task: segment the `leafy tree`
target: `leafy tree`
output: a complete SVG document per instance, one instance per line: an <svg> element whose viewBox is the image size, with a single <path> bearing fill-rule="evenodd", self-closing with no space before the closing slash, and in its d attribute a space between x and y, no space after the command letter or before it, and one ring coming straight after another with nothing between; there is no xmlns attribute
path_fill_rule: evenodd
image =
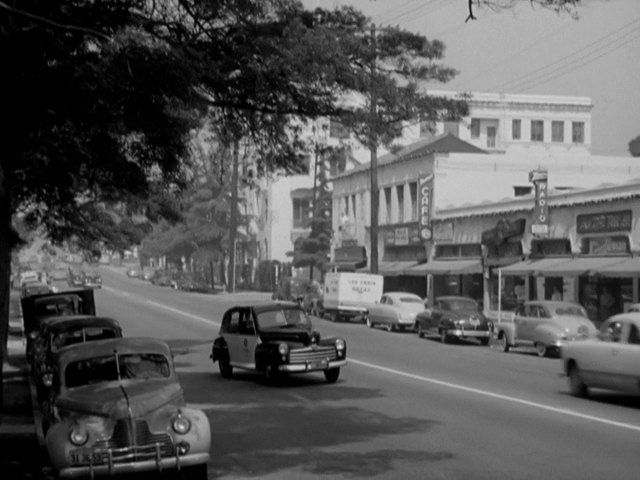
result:
<svg viewBox="0 0 640 480"><path fill-rule="evenodd" d="M636 157L640 157L640 135L631 140L628 145L631 156Z"/></svg>
<svg viewBox="0 0 640 480"><path fill-rule="evenodd" d="M327 163L325 157L327 155L341 154L341 152L335 152L330 148L323 148L315 152L319 160L314 167L314 187L312 209L312 216L310 220L310 233L306 238L302 238L295 246L293 254L293 267L310 267L310 280L314 279L314 268L322 269L329 260L332 232L332 203L331 190L329 184Z"/></svg>
<svg viewBox="0 0 640 480"><path fill-rule="evenodd" d="M578 6L582 0L467 0L468 10L468 15L465 22L478 19L473 13L479 8L485 7L493 11L497 11L510 9L525 1L531 5L553 10L557 12L563 12L568 13L578 19Z"/></svg>

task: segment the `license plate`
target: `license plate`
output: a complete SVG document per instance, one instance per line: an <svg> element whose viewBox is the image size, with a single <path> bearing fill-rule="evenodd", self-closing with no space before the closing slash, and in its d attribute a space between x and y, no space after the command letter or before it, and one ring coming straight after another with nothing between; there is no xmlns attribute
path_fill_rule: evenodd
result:
<svg viewBox="0 0 640 480"><path fill-rule="evenodd" d="M102 456L101 452L93 451L89 449L78 449L70 452L70 460L73 465L92 464L102 464Z"/></svg>
<svg viewBox="0 0 640 480"><path fill-rule="evenodd" d="M313 369L322 369L326 368L328 364L327 363L326 361L319 361L321 362L316 362L311 364L310 367Z"/></svg>

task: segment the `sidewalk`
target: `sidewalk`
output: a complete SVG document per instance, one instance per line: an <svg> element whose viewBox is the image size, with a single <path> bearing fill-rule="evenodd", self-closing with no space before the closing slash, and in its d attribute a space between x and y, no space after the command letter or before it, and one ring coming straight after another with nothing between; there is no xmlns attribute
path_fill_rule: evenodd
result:
<svg viewBox="0 0 640 480"><path fill-rule="evenodd" d="M8 343L8 357L3 366L3 384L4 404L0 414L0 471L5 479L42 479L46 477L42 474L43 463L43 453L40 449L35 429L33 413L23 341L23 336L10 335Z"/></svg>

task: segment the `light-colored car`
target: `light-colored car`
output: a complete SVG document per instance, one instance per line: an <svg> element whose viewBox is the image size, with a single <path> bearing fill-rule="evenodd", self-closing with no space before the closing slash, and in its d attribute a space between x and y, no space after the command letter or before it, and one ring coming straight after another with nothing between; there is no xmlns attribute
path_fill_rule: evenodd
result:
<svg viewBox="0 0 640 480"><path fill-rule="evenodd" d="M367 327L372 328L380 325L390 331L412 329L415 325L417 315L425 310L424 302L422 298L416 294L405 292L387 292L382 295L379 302L373 305L369 306L369 312L366 321Z"/></svg>
<svg viewBox="0 0 640 480"><path fill-rule="evenodd" d="M46 445L50 461L57 478L89 478L148 472L180 471L182 478L206 479L211 441L210 423L204 412L186 405L182 388L177 379L169 346L160 340L139 338L108 339L70 346L60 350L56 356L56 366L52 374L50 400L43 404L43 425L46 429Z"/></svg>
<svg viewBox="0 0 640 480"><path fill-rule="evenodd" d="M562 345L575 340L582 340L596 335L597 331L596 327L588 317L586 310L580 305L572 302L558 301L526 301L516 311L513 322L501 322L496 325L497 337L502 349L506 352L515 347L524 346L533 346L540 357L544 357L552 353L558 353Z"/></svg>
<svg viewBox="0 0 640 480"><path fill-rule="evenodd" d="M582 397L588 395L588 388L601 388L635 394L640 393L640 312L635 312L614 315L606 320L602 325L596 338L578 342L567 343L561 347L561 354L564 373L568 376L570 389L573 395Z"/></svg>

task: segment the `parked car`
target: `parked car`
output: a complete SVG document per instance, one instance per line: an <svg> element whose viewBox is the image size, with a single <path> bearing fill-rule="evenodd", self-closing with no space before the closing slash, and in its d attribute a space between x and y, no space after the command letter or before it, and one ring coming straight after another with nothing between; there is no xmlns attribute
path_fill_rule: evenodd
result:
<svg viewBox="0 0 640 480"><path fill-rule="evenodd" d="M88 288L102 288L102 279L100 274L96 271L88 271L84 273L84 286Z"/></svg>
<svg viewBox="0 0 640 480"><path fill-rule="evenodd" d="M58 352L51 378L51 394L43 409L46 446L54 473L61 478L93 477L131 473L179 471L184 479L206 479L211 441L210 424L204 412L186 405L182 388L177 379L169 346L160 340L135 338L120 338L92 342L65 348Z"/></svg>
<svg viewBox="0 0 640 480"><path fill-rule="evenodd" d="M126 271L126 276L129 278L140 278L141 274L141 270L140 267L136 266L129 266Z"/></svg>
<svg viewBox="0 0 640 480"><path fill-rule="evenodd" d="M497 337L502 349L506 352L515 347L522 346L534 346L539 357L544 357L552 353L558 353L560 346L571 341L584 339L596 335L597 331L596 327L588 317L586 310L580 305L572 302L556 301L541 301L526 301L516 310L513 322L501 322L497 324Z"/></svg>
<svg viewBox="0 0 640 480"><path fill-rule="evenodd" d="M454 339L476 338L483 345L488 345L491 337L493 325L484 315L480 306L475 300L462 296L442 296L435 299L432 307L418 314L416 320L416 329L419 337L423 337L428 331L436 331L442 343L446 343Z"/></svg>
<svg viewBox="0 0 640 480"><path fill-rule="evenodd" d="M372 328L379 326L384 326L389 332L397 330L403 331L407 328L412 329L416 323L416 315L425 310L424 302L422 298L415 294L406 292L386 292L376 304L369 306L369 312L366 321L367 327Z"/></svg>
<svg viewBox="0 0 640 480"><path fill-rule="evenodd" d="M49 317L41 321L39 332L33 343L31 359L31 369L39 400L43 400L45 387L42 377L52 372L54 364L54 356L60 349L76 344L105 339L122 337L122 330L118 322L111 318L86 315L71 315L73 316Z"/></svg>
<svg viewBox="0 0 640 480"><path fill-rule="evenodd" d="M634 394L640 393L640 313L636 312L613 315L603 323L596 338L592 338L581 342L570 342L562 345L560 350L562 359L564 373L568 376L570 390L573 395L581 397L587 396L590 388L600 388Z"/></svg>
<svg viewBox="0 0 640 480"><path fill-rule="evenodd" d="M51 292L51 287L47 284L39 282L28 282L23 284L21 288L21 296L24 297L49 293Z"/></svg>
<svg viewBox="0 0 640 480"><path fill-rule="evenodd" d="M24 331L26 339L26 352L27 360L31 363L33 355L33 342L38 336L40 329L41 322L46 318L58 316L82 315L95 315L95 302L92 289L81 289L77 290L68 290L63 292L42 294L26 297L21 299L21 306L23 318Z"/></svg>
<svg viewBox="0 0 640 480"><path fill-rule="evenodd" d="M212 286L202 279L190 273L183 273L175 278L176 285L177 289L191 292L206 293L212 293L214 290Z"/></svg>
<svg viewBox="0 0 640 480"><path fill-rule="evenodd" d="M333 383L338 380L341 367L346 366L346 343L344 339L337 337L322 338L314 329L311 321L299 304L283 302L232 307L224 314L218 338L213 343L211 359L218 364L221 375L226 378L231 377L234 368L258 371L263 373L269 382L278 379L282 374L293 373L323 372L327 383Z"/></svg>
<svg viewBox="0 0 640 480"><path fill-rule="evenodd" d="M146 267L142 269L140 278L146 281L150 281L156 273L156 269L150 267Z"/></svg>
<svg viewBox="0 0 640 480"><path fill-rule="evenodd" d="M68 275L68 285L73 288L74 287L84 287L84 272L76 268L69 268Z"/></svg>
<svg viewBox="0 0 640 480"><path fill-rule="evenodd" d="M160 270L155 273L155 274L151 279L151 283L155 285L162 286L167 286L172 287L175 283L174 276L175 275L168 271Z"/></svg>

